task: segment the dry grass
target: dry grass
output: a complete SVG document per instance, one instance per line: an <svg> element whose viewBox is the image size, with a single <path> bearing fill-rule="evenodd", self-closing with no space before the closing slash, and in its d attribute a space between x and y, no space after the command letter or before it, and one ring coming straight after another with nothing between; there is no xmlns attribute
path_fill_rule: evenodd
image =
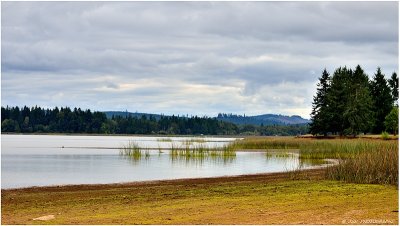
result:
<svg viewBox="0 0 400 226"><path fill-rule="evenodd" d="M330 167L327 168L327 177L331 179L340 180L348 182L362 183L383 184L387 184L398 185L398 152L397 148L392 148L383 146L373 151L364 152L352 158L346 159L342 159L340 163L336 166Z"/></svg>

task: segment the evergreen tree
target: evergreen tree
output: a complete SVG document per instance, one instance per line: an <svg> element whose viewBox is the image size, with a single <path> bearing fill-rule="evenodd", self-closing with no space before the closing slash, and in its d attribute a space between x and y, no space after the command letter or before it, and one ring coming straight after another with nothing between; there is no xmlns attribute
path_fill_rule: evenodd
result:
<svg viewBox="0 0 400 226"><path fill-rule="evenodd" d="M392 108L393 98L391 94L391 90L388 85L387 81L382 73L380 68L378 67L377 71L374 76L372 82L371 80L370 88L373 100L374 121L374 125L372 131L374 133L381 133L385 128L384 124L385 118L390 112Z"/></svg>
<svg viewBox="0 0 400 226"><path fill-rule="evenodd" d="M310 133L314 135L317 134L322 134L326 136L329 130L328 114L327 95L329 91L330 85L330 81L331 79L329 73L324 69L318 84L317 93L315 97L314 95L313 102L313 106L311 116Z"/></svg>
<svg viewBox="0 0 400 226"><path fill-rule="evenodd" d="M397 134L398 128L398 123L399 125L398 118L398 107L396 106L397 107L393 107L391 111L385 118L385 126L386 130L391 132L395 135Z"/></svg>
<svg viewBox="0 0 400 226"><path fill-rule="evenodd" d="M395 72L393 72L391 79L390 78L388 82L391 89L391 91L392 97L394 102L397 103L398 99L399 80L397 76L397 73Z"/></svg>
<svg viewBox="0 0 400 226"><path fill-rule="evenodd" d="M348 95L347 93L348 98L346 102L346 107L343 115L345 122L346 127L343 131L344 134L350 134L354 136L361 132L365 132L369 130L373 124L372 117L373 113L371 109L372 104L372 100L371 95L369 89L368 76L364 72L362 68L358 65L353 73L351 74L347 89Z"/></svg>
<svg viewBox="0 0 400 226"><path fill-rule="evenodd" d="M328 124L328 130L335 134L343 135L345 129L349 127L348 122L344 116L344 113L348 107L348 103L350 90L349 84L351 83L352 70L345 67L336 69L333 75L331 84L330 89L327 95L327 111L328 113L325 120Z"/></svg>

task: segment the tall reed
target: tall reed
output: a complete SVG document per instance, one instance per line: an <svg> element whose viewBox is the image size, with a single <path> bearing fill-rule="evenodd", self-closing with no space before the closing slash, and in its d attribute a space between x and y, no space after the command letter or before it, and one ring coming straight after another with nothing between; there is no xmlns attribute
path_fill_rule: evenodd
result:
<svg viewBox="0 0 400 226"><path fill-rule="evenodd" d="M197 145L192 146L187 144L184 146L178 147L173 144L172 143L171 148L170 155L173 160L178 159L183 159L187 160L192 159L202 159L200 160L209 159L217 159L221 158L226 160L235 158L236 154L235 150L226 145L222 147L209 147L203 144Z"/></svg>
<svg viewBox="0 0 400 226"><path fill-rule="evenodd" d="M339 164L327 168L327 178L351 182L362 183L398 184L398 140L364 139L300 139L291 137L287 138L269 138L248 138L232 143L230 148L236 149L298 149L301 161L310 160L321 160L330 158L339 160Z"/></svg>
<svg viewBox="0 0 400 226"><path fill-rule="evenodd" d="M398 148L394 146L390 146L384 147L384 146L371 151L361 153L353 157L354 158L341 159L339 164L327 168L327 178L349 182L360 183L388 184L397 185L398 183Z"/></svg>
<svg viewBox="0 0 400 226"><path fill-rule="evenodd" d="M143 151L136 142L133 141L129 141L127 145L125 145L120 149L119 154L123 156L128 157L134 160L140 160L142 157L149 158L150 156L149 150L147 150Z"/></svg>

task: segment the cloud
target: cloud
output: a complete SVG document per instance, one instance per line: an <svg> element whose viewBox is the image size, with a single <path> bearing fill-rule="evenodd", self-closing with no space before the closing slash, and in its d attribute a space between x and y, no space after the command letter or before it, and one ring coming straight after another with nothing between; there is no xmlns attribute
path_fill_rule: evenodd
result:
<svg viewBox="0 0 400 226"><path fill-rule="evenodd" d="M393 2L3 2L2 7L2 105L74 106L99 110L126 110L156 113L214 115L221 112L245 113L249 115L265 113L297 114L305 117L309 116L317 79L325 67L331 72L337 67L345 65L354 67L359 63L371 76L379 65L388 76L398 68L398 2Z"/></svg>

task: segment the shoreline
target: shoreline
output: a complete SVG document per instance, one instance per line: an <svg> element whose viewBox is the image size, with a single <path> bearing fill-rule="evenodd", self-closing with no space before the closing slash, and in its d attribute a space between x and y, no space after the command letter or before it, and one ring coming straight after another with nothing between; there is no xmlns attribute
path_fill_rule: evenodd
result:
<svg viewBox="0 0 400 226"><path fill-rule="evenodd" d="M248 174L232 176L207 177L201 178L182 178L178 179L156 180L147 181L125 182L118 183L96 184L73 184L59 185L39 186L35 186L19 188L11 188L1 189L1 192L35 192L58 191L94 190L122 188L137 187L148 187L166 185L183 185L206 184L238 182L249 181L261 181L270 182L280 180L286 180L290 178L290 175L296 173L307 174L308 177L322 179L326 168L324 165L323 167L319 167L297 171L282 172L268 173Z"/></svg>

